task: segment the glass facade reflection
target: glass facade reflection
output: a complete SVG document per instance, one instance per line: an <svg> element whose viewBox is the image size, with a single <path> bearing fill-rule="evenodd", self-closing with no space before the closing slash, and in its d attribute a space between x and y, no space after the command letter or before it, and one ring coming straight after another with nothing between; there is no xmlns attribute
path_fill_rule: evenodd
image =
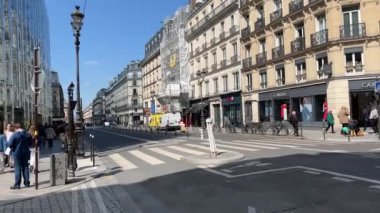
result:
<svg viewBox="0 0 380 213"><path fill-rule="evenodd" d="M28 126L31 122L33 111L33 100L34 96L30 85L33 72L33 51L35 47L40 47L40 64L45 76L45 83L40 93L39 106L39 116L38 118L40 122L48 122L52 114L52 98L50 82L51 75L50 68L50 46L49 23L46 6L44 0L0 0L0 83L0 117L1 123L10 122L14 123L18 122Z"/></svg>

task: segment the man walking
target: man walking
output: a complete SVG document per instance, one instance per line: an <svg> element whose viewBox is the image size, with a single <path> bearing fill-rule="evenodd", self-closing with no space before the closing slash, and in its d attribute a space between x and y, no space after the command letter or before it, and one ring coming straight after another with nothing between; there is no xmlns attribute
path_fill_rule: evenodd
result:
<svg viewBox="0 0 380 213"><path fill-rule="evenodd" d="M294 112L293 110L289 119L290 124L293 126L294 130L294 134L295 136L299 136L298 133L298 120L296 114L295 110Z"/></svg>
<svg viewBox="0 0 380 213"><path fill-rule="evenodd" d="M9 147L13 153L14 157L15 177L15 184L9 188L12 189L20 189L21 181L21 174L22 174L24 181L25 188L30 186L29 178L29 174L28 161L30 158L30 148L32 144L32 138L27 132L22 129L20 124L16 122L15 126L16 130L15 132L10 139Z"/></svg>
<svg viewBox="0 0 380 213"><path fill-rule="evenodd" d="M55 131L51 125L49 125L45 130L46 139L48 142L48 146L50 150L53 146L53 141L56 137Z"/></svg>

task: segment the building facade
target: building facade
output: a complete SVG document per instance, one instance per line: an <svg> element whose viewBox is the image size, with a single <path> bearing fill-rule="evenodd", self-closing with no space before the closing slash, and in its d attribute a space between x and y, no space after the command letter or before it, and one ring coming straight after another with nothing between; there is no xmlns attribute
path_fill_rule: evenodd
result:
<svg viewBox="0 0 380 213"><path fill-rule="evenodd" d="M0 76L0 117L1 123L18 122L27 125L31 124L33 111L33 93L30 87L30 81L33 71L33 56L34 48L40 47L40 60L41 68L45 74L45 84L40 94L39 117L39 122L48 122L52 115L52 91L50 85L50 57L49 24L45 1L41 0L30 1L26 0L11 1L7 0L0 0Z"/></svg>
<svg viewBox="0 0 380 213"><path fill-rule="evenodd" d="M61 84L59 80L58 73L56 72L51 72L52 76L51 86L52 88L52 117L53 121L59 119L57 120L62 120L64 117L64 97L63 90Z"/></svg>
<svg viewBox="0 0 380 213"><path fill-rule="evenodd" d="M96 125L103 125L106 120L106 100L105 96L107 89L103 88L97 92L97 93L92 103L93 115L93 123Z"/></svg>
<svg viewBox="0 0 380 213"><path fill-rule="evenodd" d="M163 28L161 28L160 31L155 34L145 46L145 56L141 63L142 71L143 96L144 112L144 123L147 124L148 122L148 117L153 113L161 112L161 106L157 99L157 95L160 88L162 76L161 68L160 45L162 39L163 33Z"/></svg>
<svg viewBox="0 0 380 213"><path fill-rule="evenodd" d="M242 113L241 84L240 41L239 24L240 20L239 7L239 2L236 0L210 0L206 1L193 1L193 11L190 16L187 23L186 37L189 47L189 62L191 93L190 92L192 119L192 125L201 126L201 113L203 109L204 118L211 117L214 123L221 126L232 123L238 126L242 124Z"/></svg>
<svg viewBox="0 0 380 213"><path fill-rule="evenodd" d="M92 124L93 122L93 108L91 103L90 105L86 107L83 111L83 115L84 123L87 123Z"/></svg>
<svg viewBox="0 0 380 213"><path fill-rule="evenodd" d="M111 81L107 90L105 94L106 106L106 120L114 122L118 124L127 124L138 123L143 120L142 87L142 72L141 67L139 61L131 61L129 65L116 77Z"/></svg>
<svg viewBox="0 0 380 213"><path fill-rule="evenodd" d="M365 107L376 102L376 97L373 91L373 84L380 72L380 62L377 58L380 54L380 33L379 28L380 12L380 5L373 1L360 1L356 0L348 1L298 0L274 0L269 1L247 0L240 0L241 25L241 39L243 91L243 101L245 108L245 122L264 120L280 120L284 119L280 109L287 109L286 112L296 111L300 120L306 123L310 123L322 121L323 113L323 105L326 100L329 108L336 116L342 106L347 106L350 110L351 118L362 122L364 118L362 112Z"/></svg>

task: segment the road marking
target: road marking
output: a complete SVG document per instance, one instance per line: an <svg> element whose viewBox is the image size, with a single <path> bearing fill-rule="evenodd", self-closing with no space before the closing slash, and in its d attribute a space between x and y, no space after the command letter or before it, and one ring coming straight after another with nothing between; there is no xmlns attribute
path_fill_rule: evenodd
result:
<svg viewBox="0 0 380 213"><path fill-rule="evenodd" d="M229 169L221 169L221 171L229 173L235 172L233 170Z"/></svg>
<svg viewBox="0 0 380 213"><path fill-rule="evenodd" d="M183 159L183 156L170 152L167 151L159 148L152 148L148 149L159 154L172 158L177 160L181 160L182 157Z"/></svg>
<svg viewBox="0 0 380 213"><path fill-rule="evenodd" d="M375 166L375 168L380 169L380 166Z"/></svg>
<svg viewBox="0 0 380 213"><path fill-rule="evenodd" d="M354 180L348 178L340 177L333 177L331 178L339 181L348 182L353 182Z"/></svg>
<svg viewBox="0 0 380 213"><path fill-rule="evenodd" d="M85 202L85 212L93 212L92 209L92 207L90 199L86 185L87 184L82 184L81 187L83 195Z"/></svg>
<svg viewBox="0 0 380 213"><path fill-rule="evenodd" d="M328 174L336 176L344 177L356 180L358 180L362 181L376 184L380 185L380 181L368 178L361 177L352 175L345 174L331 171L319 169L303 166L297 166L297 167L302 169L314 171Z"/></svg>
<svg viewBox="0 0 380 213"><path fill-rule="evenodd" d="M306 173L316 175L320 175L321 173L313 171L312 171L307 170L303 172Z"/></svg>
<svg viewBox="0 0 380 213"><path fill-rule="evenodd" d="M258 151L258 149L254 149L250 148L240 147L229 145L217 144L217 147L221 147L234 149L246 151ZM206 143L200 143L203 144L208 144Z"/></svg>
<svg viewBox="0 0 380 213"><path fill-rule="evenodd" d="M113 154L109 155L110 158L122 168L122 170L128 170L137 168L136 164L135 166L134 164L123 157L118 153Z"/></svg>
<svg viewBox="0 0 380 213"><path fill-rule="evenodd" d="M107 213L106 208L100 193L94 181L92 181L91 180L90 185L93 190L94 191L97 202L97 204L99 208L102 211L100 212Z"/></svg>
<svg viewBox="0 0 380 213"><path fill-rule="evenodd" d="M378 189L380 189L380 185L373 185L369 186L369 188Z"/></svg>
<svg viewBox="0 0 380 213"><path fill-rule="evenodd" d="M257 212L255 208L251 206L248 206L248 213L256 213Z"/></svg>
<svg viewBox="0 0 380 213"><path fill-rule="evenodd" d="M278 147L293 148L299 147L297 146L292 145L276 144L264 142L255 142L251 140L248 140L251 142L244 142L247 143L262 145L268 145Z"/></svg>
<svg viewBox="0 0 380 213"><path fill-rule="evenodd" d="M129 151L129 153L142 160L148 163L148 164L155 165L163 164L166 163L158 159L146 154L142 152L137 150L132 150L134 151Z"/></svg>
<svg viewBox="0 0 380 213"><path fill-rule="evenodd" d="M241 141L233 140L237 142L222 142L220 143L226 144L239 145L251 147L266 149L275 150L280 148L267 146L262 145L258 145L246 143L245 141Z"/></svg>
<svg viewBox="0 0 380 213"><path fill-rule="evenodd" d="M75 187L71 189L72 193L71 210L72 213L79 213L78 195L78 190L77 192L78 188L76 187Z"/></svg>
<svg viewBox="0 0 380 213"><path fill-rule="evenodd" d="M259 140L249 139L247 142L246 140L245 143L249 143L248 141L256 142L258 142L264 144L264 145L268 143L267 142L274 144L281 145L297 145L308 146L313 146L311 147L319 146L317 144L313 143L313 144L301 142L295 142L297 141L291 142L293 141L285 140L281 139L281 142L279 142L271 140Z"/></svg>
<svg viewBox="0 0 380 213"><path fill-rule="evenodd" d="M380 151L380 148L375 148L377 149L372 149L368 151Z"/></svg>
<svg viewBox="0 0 380 213"><path fill-rule="evenodd" d="M210 151L210 148L202 145L190 144L183 144L186 146L197 148L205 150ZM217 151L222 152L228 152L228 150L221 149L217 148Z"/></svg>
<svg viewBox="0 0 380 213"><path fill-rule="evenodd" d="M255 165L259 167L271 165L271 163L262 163L260 164Z"/></svg>
<svg viewBox="0 0 380 213"><path fill-rule="evenodd" d="M304 148L298 147L296 147L292 149L296 149L303 150L312 151L323 152L338 153L347 153L347 151L341 150L330 150L318 149Z"/></svg>
<svg viewBox="0 0 380 213"><path fill-rule="evenodd" d="M205 155L206 153L198 151L187 149L182 147L174 146L168 146L168 148L178 151L195 155Z"/></svg>

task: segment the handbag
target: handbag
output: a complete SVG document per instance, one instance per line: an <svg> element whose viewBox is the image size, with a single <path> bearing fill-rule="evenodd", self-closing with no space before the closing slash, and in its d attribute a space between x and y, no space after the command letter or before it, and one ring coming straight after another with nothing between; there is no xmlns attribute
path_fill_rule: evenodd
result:
<svg viewBox="0 0 380 213"><path fill-rule="evenodd" d="M4 153L5 155L9 156L11 151L12 150L8 147Z"/></svg>

